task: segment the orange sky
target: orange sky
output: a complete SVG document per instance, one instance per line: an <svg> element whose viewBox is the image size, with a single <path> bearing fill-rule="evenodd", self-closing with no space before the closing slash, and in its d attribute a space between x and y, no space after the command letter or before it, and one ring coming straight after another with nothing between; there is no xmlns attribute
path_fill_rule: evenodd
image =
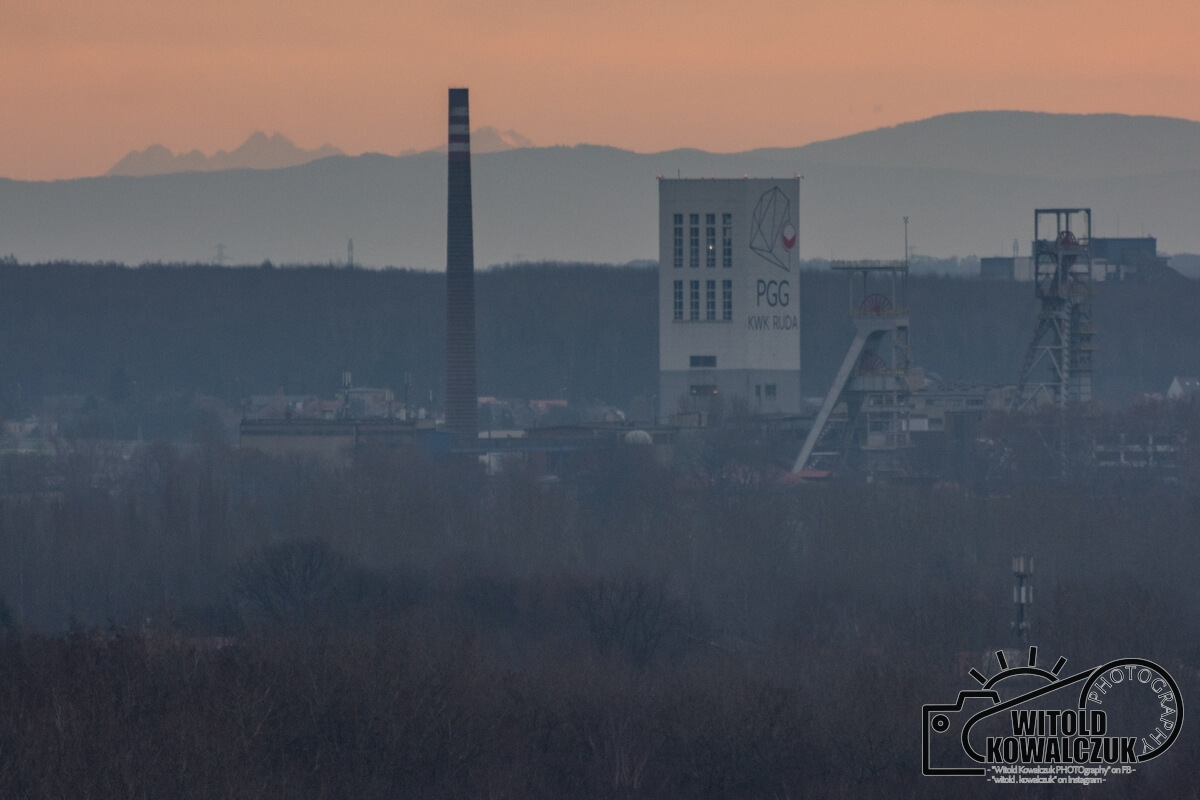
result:
<svg viewBox="0 0 1200 800"><path fill-rule="evenodd" d="M280 131L306 149L329 142L351 153L435 146L444 139L447 86L470 86L473 124L515 129L540 145L586 142L650 151L686 146L722 151L794 145L951 111L993 109L1153 114L1200 119L1200 4L1193 0L764 0L747 4L704 0L609 0L587 3L553 0L411 2L382 0L0 0L0 176L37 180L101 174L127 152L160 142L175 151L233 149L255 130Z"/></svg>

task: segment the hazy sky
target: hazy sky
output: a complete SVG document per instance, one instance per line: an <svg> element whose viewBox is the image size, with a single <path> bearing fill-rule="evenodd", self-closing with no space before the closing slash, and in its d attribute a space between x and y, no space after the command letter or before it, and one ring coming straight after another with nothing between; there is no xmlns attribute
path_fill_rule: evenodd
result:
<svg viewBox="0 0 1200 800"><path fill-rule="evenodd" d="M772 0L746 3L670 0L539 0L414 2L373 0L0 0L0 177L46 179L101 174L127 152L160 142L175 151L233 149L255 129L283 133L305 148L331 143L350 152L393 152L439 144L445 136L447 86L470 87L473 124L515 129L539 144L604 143L646 152L685 146L722 151L794 145L957 110L995 109L1152 114L1200 119L1200 4L1195 0Z"/></svg>

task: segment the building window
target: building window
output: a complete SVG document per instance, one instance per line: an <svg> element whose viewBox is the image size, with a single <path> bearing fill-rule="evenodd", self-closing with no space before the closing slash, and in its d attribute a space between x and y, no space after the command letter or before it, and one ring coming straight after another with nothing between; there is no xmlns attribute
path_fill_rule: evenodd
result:
<svg viewBox="0 0 1200 800"><path fill-rule="evenodd" d="M732 287L732 280L722 280L722 321L732 321L733 316Z"/></svg>
<svg viewBox="0 0 1200 800"><path fill-rule="evenodd" d="M716 321L716 280L708 280L706 283L706 320L711 321Z"/></svg>
<svg viewBox="0 0 1200 800"><path fill-rule="evenodd" d="M717 362L715 355L700 356L694 355L690 357L690 368L716 368Z"/></svg>
<svg viewBox="0 0 1200 800"><path fill-rule="evenodd" d="M708 384L689 385L689 392L692 397L713 397L717 395L717 389L716 385Z"/></svg>
<svg viewBox="0 0 1200 800"><path fill-rule="evenodd" d="M716 267L716 227L712 225L708 225L705 231L705 267ZM707 215L711 219L716 215Z"/></svg>
<svg viewBox="0 0 1200 800"><path fill-rule="evenodd" d="M722 266L730 269L733 265L732 226L732 213L724 213L722 216Z"/></svg>
<svg viewBox="0 0 1200 800"><path fill-rule="evenodd" d="M673 266L680 269L683 265L683 214L673 214L673 220L674 224L673 231Z"/></svg>
<svg viewBox="0 0 1200 800"><path fill-rule="evenodd" d="M695 321L699 320L700 308L700 281L696 280L691 280L689 285L690 301L690 320Z"/></svg>
<svg viewBox="0 0 1200 800"><path fill-rule="evenodd" d="M689 253L689 266L694 268L699 266L700 261L699 214L690 214L689 241L690 248Z"/></svg>
<svg viewBox="0 0 1200 800"><path fill-rule="evenodd" d="M776 384L766 384L764 387L764 394L766 398L771 399L776 397Z"/></svg>
<svg viewBox="0 0 1200 800"><path fill-rule="evenodd" d="M676 321L683 321L683 280L677 280L673 282L673 319Z"/></svg>

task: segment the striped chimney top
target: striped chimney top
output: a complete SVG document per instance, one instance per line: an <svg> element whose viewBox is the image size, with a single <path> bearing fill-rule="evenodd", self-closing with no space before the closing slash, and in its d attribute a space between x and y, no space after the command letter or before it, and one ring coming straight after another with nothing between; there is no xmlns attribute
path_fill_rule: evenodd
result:
<svg viewBox="0 0 1200 800"><path fill-rule="evenodd" d="M468 89L449 89L449 160L452 164L457 161L469 161L470 153L470 141Z"/></svg>

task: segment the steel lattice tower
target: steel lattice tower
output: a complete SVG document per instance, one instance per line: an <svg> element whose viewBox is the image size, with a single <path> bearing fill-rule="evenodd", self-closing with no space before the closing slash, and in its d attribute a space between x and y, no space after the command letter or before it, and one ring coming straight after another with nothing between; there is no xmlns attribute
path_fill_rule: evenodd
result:
<svg viewBox="0 0 1200 800"><path fill-rule="evenodd" d="M1035 291L1039 307L1037 324L1021 369L1014 401L1018 409L1041 403L1051 403L1060 408L1073 404L1090 402L1092 395L1092 354L1095 349L1091 312L1092 287L1090 282L1092 267L1090 246L1092 223L1090 208L1035 209L1035 236L1032 244ZM1054 217L1054 239L1041 238L1049 229L1048 221ZM1072 218L1077 218L1080 228L1072 229Z"/></svg>

